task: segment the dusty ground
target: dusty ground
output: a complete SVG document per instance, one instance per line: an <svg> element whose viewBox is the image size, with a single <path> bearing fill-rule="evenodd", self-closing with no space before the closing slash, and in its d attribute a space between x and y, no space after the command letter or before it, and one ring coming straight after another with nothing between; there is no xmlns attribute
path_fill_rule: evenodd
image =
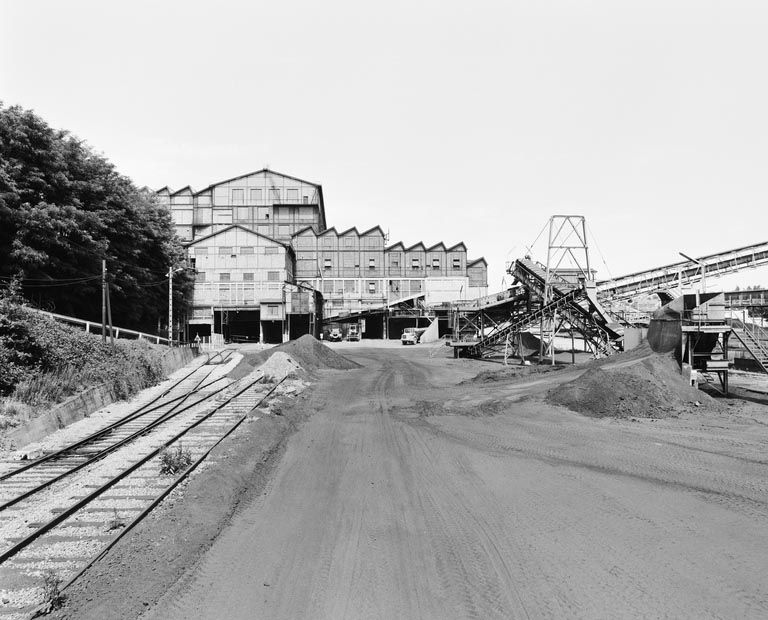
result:
<svg viewBox="0 0 768 620"><path fill-rule="evenodd" d="M194 478L187 492L124 541L74 590L64 615L75 618L126 618L145 610L145 618L308 618L768 617L768 527L768 406L744 401L703 409L684 408L678 417L663 419L593 419L544 402L546 392L577 377L572 369L493 381L470 381L484 367L478 362L432 357L430 347L370 348L348 346L338 350L364 366L358 370L321 372L318 380L283 417L256 421L218 465Z"/></svg>

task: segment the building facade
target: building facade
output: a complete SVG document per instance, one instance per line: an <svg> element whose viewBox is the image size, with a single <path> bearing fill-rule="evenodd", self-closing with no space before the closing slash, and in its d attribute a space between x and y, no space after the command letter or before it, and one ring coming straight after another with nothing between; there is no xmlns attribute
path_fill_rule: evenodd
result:
<svg viewBox="0 0 768 620"><path fill-rule="evenodd" d="M309 332L321 314L326 320L364 314L371 316L403 302L417 300L426 307L460 299L471 299L487 294L487 264L484 259L470 260L463 242L448 246L441 242L430 246L420 243L407 247L400 243L389 244L379 225L361 232L356 227L341 232L327 227L322 186L266 169L219 182L195 193L189 186L173 192L166 186L157 192L159 200L169 208L177 230L188 251L189 264L196 272L189 336L222 334L229 338L278 342Z"/></svg>

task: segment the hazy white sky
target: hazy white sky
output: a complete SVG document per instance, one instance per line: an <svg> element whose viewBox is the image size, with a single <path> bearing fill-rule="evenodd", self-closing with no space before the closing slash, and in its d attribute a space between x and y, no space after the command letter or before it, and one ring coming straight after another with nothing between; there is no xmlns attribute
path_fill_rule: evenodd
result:
<svg viewBox="0 0 768 620"><path fill-rule="evenodd" d="M34 109L55 127L67 128L107 156L139 185L202 188L212 182L265 167L323 184L329 226L368 228L380 223L393 242L466 242L471 257L487 257L491 291L500 288L505 262L523 254L552 213L584 214L601 253L592 252L600 277L616 275L678 260L678 250L696 256L768 239L768 36L768 5L763 1L656 0L452 2L198 2L0 1L0 99ZM763 269L713 285L768 284L768 273ZM546 259L540 242L533 258Z"/></svg>

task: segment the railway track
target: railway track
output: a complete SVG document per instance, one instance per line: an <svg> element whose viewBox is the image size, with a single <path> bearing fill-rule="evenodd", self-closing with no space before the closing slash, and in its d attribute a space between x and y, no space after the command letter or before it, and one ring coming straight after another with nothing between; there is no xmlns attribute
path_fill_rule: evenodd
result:
<svg viewBox="0 0 768 620"><path fill-rule="evenodd" d="M43 572L49 571L67 584L74 580L98 557L136 524L203 460L212 449L239 426L257 406L271 395L278 386L264 385L260 372L225 386L220 378L208 380L211 370L205 362L148 403L95 433L31 462L7 470L0 475L0 619L29 617L31 610L39 603ZM169 476L160 473L164 452L178 450L189 455L192 463L177 475Z"/></svg>

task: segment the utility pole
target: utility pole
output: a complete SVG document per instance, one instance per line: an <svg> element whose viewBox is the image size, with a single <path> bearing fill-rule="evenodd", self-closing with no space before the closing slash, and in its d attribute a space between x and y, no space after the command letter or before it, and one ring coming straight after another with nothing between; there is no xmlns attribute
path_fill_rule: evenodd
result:
<svg viewBox="0 0 768 620"><path fill-rule="evenodd" d="M106 275L106 261L104 258L102 261L102 341L106 343L106 318L107 310L106 312L107 298Z"/></svg>
<svg viewBox="0 0 768 620"><path fill-rule="evenodd" d="M168 279L169 277L169 289L168 312L168 336L169 346L172 346L173 342L172 324L173 316L173 267L170 265Z"/></svg>
<svg viewBox="0 0 768 620"><path fill-rule="evenodd" d="M110 289L108 283L107 284L106 291L107 311L110 339L110 343L114 348L114 334L111 309Z"/></svg>

